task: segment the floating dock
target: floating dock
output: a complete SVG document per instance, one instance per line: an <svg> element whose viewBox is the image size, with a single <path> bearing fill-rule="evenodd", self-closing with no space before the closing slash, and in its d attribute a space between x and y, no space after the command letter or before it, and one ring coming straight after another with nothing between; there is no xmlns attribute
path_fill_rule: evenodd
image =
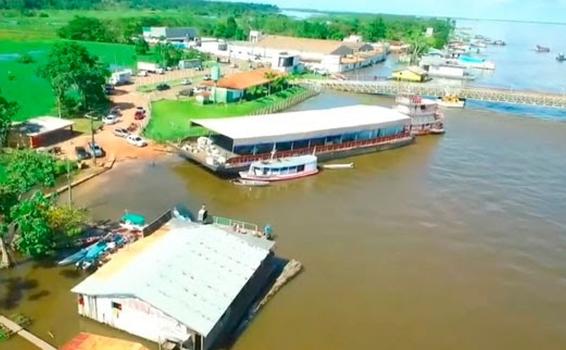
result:
<svg viewBox="0 0 566 350"><path fill-rule="evenodd" d="M4 316L0 315L0 325L4 328L8 330L12 334L17 334L25 339L34 345L38 348L44 350L57 350L56 348L33 334L25 329L20 325Z"/></svg>

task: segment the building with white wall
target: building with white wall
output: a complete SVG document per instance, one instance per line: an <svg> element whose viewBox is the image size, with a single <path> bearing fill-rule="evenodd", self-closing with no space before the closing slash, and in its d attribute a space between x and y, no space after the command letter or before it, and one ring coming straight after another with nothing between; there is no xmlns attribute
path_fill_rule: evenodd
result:
<svg viewBox="0 0 566 350"><path fill-rule="evenodd" d="M177 344L181 349L206 350L216 346L221 339L237 326L269 279L273 269L271 261L273 242L248 235L230 233L214 225L202 225L174 219L148 237L144 238L117 252L108 263L71 290L77 295L78 314L160 344L167 342Z"/></svg>

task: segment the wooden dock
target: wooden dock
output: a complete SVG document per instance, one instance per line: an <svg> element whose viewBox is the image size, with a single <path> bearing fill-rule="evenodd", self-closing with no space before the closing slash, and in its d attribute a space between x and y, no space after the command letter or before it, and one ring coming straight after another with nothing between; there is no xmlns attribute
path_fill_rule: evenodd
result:
<svg viewBox="0 0 566 350"><path fill-rule="evenodd" d="M15 322L11 320L4 316L0 315L0 324L7 329L13 334L16 334L22 337L40 349L45 350L58 350L54 347L31 333Z"/></svg>
<svg viewBox="0 0 566 350"><path fill-rule="evenodd" d="M373 81L347 80L319 79L321 80L304 80L297 82L309 86L316 86L325 89L329 89L354 93L386 95L391 96L396 96L402 94L406 94L435 97L441 97L449 93L458 97L472 100L507 103L560 108L566 108L566 94L548 93L529 91L506 89L483 87L451 87L444 85L432 83L411 83L386 80Z"/></svg>

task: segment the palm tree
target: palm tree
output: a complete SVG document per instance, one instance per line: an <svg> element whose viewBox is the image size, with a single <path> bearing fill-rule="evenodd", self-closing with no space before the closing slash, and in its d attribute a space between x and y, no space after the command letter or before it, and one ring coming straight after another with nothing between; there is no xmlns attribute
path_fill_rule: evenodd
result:
<svg viewBox="0 0 566 350"><path fill-rule="evenodd" d="M278 75L275 73L271 71L269 71L264 73L264 77L269 80L268 85L268 94L271 95L272 84L273 84L274 79L276 79Z"/></svg>

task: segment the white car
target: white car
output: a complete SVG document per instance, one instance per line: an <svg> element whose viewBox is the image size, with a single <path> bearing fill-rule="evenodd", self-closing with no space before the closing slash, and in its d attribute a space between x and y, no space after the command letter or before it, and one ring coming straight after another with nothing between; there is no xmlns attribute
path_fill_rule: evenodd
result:
<svg viewBox="0 0 566 350"><path fill-rule="evenodd" d="M137 76L140 77L147 77L148 75L147 71L141 70L139 72L138 70Z"/></svg>
<svg viewBox="0 0 566 350"><path fill-rule="evenodd" d="M102 120L105 125L111 125L115 124L119 122L119 118L118 116L113 114L108 114L110 115L105 116Z"/></svg>
<svg viewBox="0 0 566 350"><path fill-rule="evenodd" d="M128 135L126 139L127 139L128 143L129 143L138 147L143 147L147 145L147 142L141 137L137 135Z"/></svg>
<svg viewBox="0 0 566 350"><path fill-rule="evenodd" d="M127 129L123 128L117 128L113 130L113 134L118 137L126 138L130 134Z"/></svg>

